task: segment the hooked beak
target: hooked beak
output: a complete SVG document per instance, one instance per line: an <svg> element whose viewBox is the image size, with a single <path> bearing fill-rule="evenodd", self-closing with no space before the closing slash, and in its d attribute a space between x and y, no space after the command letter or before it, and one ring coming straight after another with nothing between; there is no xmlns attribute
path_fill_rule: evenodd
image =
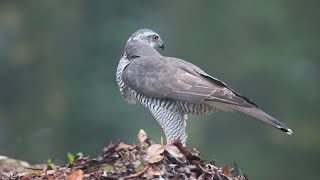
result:
<svg viewBox="0 0 320 180"><path fill-rule="evenodd" d="M159 40L159 49L160 47L163 51L164 49L164 44L162 40L160 38Z"/></svg>
<svg viewBox="0 0 320 180"><path fill-rule="evenodd" d="M159 46L163 51L164 49L164 43L163 43Z"/></svg>

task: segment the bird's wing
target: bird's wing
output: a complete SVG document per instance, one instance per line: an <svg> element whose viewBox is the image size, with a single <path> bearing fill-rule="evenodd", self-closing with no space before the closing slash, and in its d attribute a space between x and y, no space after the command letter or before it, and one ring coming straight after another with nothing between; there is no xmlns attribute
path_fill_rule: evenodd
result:
<svg viewBox="0 0 320 180"><path fill-rule="evenodd" d="M122 77L123 81L134 90L148 97L166 98L171 99L195 103L199 104L205 101L210 101L245 107L255 107L256 105L247 99L239 95L229 88L222 82L217 79L210 76L196 66L183 60L170 57L156 56L158 57L150 56L145 56L132 59L130 64L125 68Z"/></svg>

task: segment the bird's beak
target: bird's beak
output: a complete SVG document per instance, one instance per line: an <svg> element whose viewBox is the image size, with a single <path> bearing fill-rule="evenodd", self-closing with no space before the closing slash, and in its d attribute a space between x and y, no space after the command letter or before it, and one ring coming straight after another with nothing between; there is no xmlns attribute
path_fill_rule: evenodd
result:
<svg viewBox="0 0 320 180"><path fill-rule="evenodd" d="M161 49L164 50L164 44L163 42L160 46Z"/></svg>
<svg viewBox="0 0 320 180"><path fill-rule="evenodd" d="M164 44L162 40L160 38L159 40L159 49L160 47L163 51L164 49Z"/></svg>

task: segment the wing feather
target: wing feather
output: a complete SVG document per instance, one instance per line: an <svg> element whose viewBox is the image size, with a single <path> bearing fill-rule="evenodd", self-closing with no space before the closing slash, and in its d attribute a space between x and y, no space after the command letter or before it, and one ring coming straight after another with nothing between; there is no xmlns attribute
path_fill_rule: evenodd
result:
<svg viewBox="0 0 320 180"><path fill-rule="evenodd" d="M144 95L149 97L166 98L190 102L198 104L207 101L219 102L234 105L246 107L253 107L255 105L229 88L228 88L226 84L219 80L207 74L196 66L183 60L177 58L158 56L143 56L131 60L131 62L124 70L122 78L125 83L134 90L143 94Z"/></svg>
<svg viewBox="0 0 320 180"><path fill-rule="evenodd" d="M237 110L255 117L291 135L292 130L274 118L259 109L257 105L252 102L247 98L238 94L221 81L207 74L202 70L196 66L190 63L180 59L168 57L157 56L147 57L149 56L145 56L132 59L130 64L124 69L122 76L122 80L132 89L148 97L166 98L198 104L204 103L217 108L225 110Z"/></svg>

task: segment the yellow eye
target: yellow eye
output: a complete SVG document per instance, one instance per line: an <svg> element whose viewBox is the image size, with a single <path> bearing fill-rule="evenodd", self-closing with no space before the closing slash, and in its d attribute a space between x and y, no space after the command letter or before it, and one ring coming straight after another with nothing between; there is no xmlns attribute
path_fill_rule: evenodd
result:
<svg viewBox="0 0 320 180"><path fill-rule="evenodd" d="M156 42L157 41L159 37L157 35L153 35L152 37L152 41Z"/></svg>

